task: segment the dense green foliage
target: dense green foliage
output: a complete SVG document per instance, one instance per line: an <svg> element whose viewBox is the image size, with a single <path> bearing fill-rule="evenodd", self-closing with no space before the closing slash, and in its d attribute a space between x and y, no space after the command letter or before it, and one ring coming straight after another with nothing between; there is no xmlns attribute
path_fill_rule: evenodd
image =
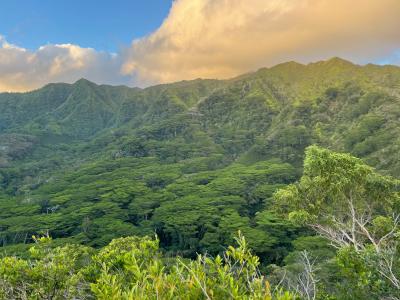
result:
<svg viewBox="0 0 400 300"><path fill-rule="evenodd" d="M271 274L271 283L275 285L281 281L282 273L287 273L286 288L304 296L302 292L293 288L300 261L315 255L320 275L321 294L340 296L336 291L341 284L345 291L352 285L361 286L356 297L365 297L364 293L378 295L390 290L390 284L368 268L383 261L362 239L362 246L348 245L337 254L326 239L315 235L316 226L331 226L330 220L341 221L348 209L349 192L361 214L368 212L376 240L395 219L398 186L389 175L400 177L400 68L389 66L357 66L336 57L328 61L305 65L290 62L225 81L209 80L194 80L142 89L123 87L100 86L83 79L73 84L51 84L33 92L0 94L0 247L2 253L28 259L34 235L51 235L54 246L63 247L70 244L85 245L85 251L106 247L112 240L120 237L157 235L161 252L167 257L177 255L195 260L199 253L216 256L225 252L239 229L247 239L249 246L260 259L262 271ZM308 150L302 178L305 148L314 144L339 152L349 152L362 160L312 148ZM346 282L347 286L336 277L354 276ZM363 275L355 275L353 270L358 268ZM299 185L289 185L299 180Z"/></svg>
<svg viewBox="0 0 400 300"><path fill-rule="evenodd" d="M361 161L347 154L339 154L314 146L307 148L303 175L300 181L274 192L272 207L285 219L285 213L295 226L306 226L314 230L320 236L311 235L302 237L293 242L293 251L285 257L283 266L269 265L266 270L260 270L260 260L249 249L246 241L240 232L236 240L238 248L230 246L214 258L208 254L200 255L194 260L167 256L158 250L159 240L146 237L129 237L116 239L98 251L90 247L68 243L60 247L47 236L40 238L32 237L37 244L29 249L30 257L25 259L10 255L0 259L0 299L243 299L396 299L400 297L399 213L400 203L399 182L393 178L380 175ZM264 224L271 224L271 217L263 216ZM274 226L266 229L269 234L274 233Z"/></svg>
<svg viewBox="0 0 400 300"><path fill-rule="evenodd" d="M0 299L102 299L106 300L135 299L235 299L289 300L295 299L295 294L281 291L273 291L268 283L258 270L258 258L251 254L243 237L239 236L237 248L229 247L222 256L212 257L199 255L195 261L186 261L180 258L165 258L158 250L158 241L147 238L138 238L132 237L116 239L99 251L84 246L68 245L61 247L52 247L51 239L44 237L37 239L38 243L30 249L31 258L27 260L10 257L0 259Z"/></svg>

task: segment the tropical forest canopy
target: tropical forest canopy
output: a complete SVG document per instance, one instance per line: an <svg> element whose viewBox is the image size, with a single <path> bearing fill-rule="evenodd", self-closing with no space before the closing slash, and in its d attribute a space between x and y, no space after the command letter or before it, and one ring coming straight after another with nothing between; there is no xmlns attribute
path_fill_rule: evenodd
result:
<svg viewBox="0 0 400 300"><path fill-rule="evenodd" d="M151 87L145 89L99 85L82 79L73 84L56 83L28 93L0 93L0 249L4 257L0 262L0 298L13 299L82 299L93 297L104 299L325 299L400 299L400 281L398 245L400 154L400 68L392 66L356 65L338 58L307 65L290 62L225 81L201 79Z"/></svg>

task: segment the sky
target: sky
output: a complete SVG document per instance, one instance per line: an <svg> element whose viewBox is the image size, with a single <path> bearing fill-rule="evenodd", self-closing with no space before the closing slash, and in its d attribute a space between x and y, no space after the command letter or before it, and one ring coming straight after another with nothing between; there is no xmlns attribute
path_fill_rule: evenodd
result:
<svg viewBox="0 0 400 300"><path fill-rule="evenodd" d="M105 0L0 0L0 34L6 36L9 42L29 49L34 50L45 44L63 44L67 43L76 44L82 47L91 47L101 51L117 52L121 46L129 45L133 39L142 37L149 34L160 26L167 15L171 6L172 0L115 0L111 1Z"/></svg>
<svg viewBox="0 0 400 300"><path fill-rule="evenodd" d="M112 0L0 0L0 91L26 91L38 88L50 82L73 82L83 77L100 84L143 86L199 78L228 78L287 61L307 63L338 56L360 64L372 63L400 65L400 0L200 0Z"/></svg>

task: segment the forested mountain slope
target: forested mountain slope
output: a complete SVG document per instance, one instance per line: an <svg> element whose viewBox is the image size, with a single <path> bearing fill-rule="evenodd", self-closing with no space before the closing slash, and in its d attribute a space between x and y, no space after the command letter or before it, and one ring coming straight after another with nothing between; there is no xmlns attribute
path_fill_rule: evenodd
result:
<svg viewBox="0 0 400 300"><path fill-rule="evenodd" d="M307 65L290 62L225 81L211 80L197 80L156 86L143 89L123 87L100 86L83 79L73 84L51 84L33 92L18 94L0 93L0 242L6 251L22 251L33 235L47 230L56 242L74 241L98 247L104 246L114 237L157 233L162 249L193 257L198 252L218 253L233 242L233 236L240 228L248 239L251 246L263 261L278 263L293 249L294 241L307 238L308 233L279 218L270 207L271 197L277 189L295 181L301 175L304 149L313 143L338 151L351 152L379 170L383 174L400 175L400 68L392 66L356 65L338 58Z"/></svg>

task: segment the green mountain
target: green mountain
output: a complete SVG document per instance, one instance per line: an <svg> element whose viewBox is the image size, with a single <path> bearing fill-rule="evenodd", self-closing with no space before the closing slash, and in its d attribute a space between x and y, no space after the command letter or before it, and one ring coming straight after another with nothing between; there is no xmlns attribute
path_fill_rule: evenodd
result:
<svg viewBox="0 0 400 300"><path fill-rule="evenodd" d="M333 150L350 152L359 157L383 174L400 175L400 68L393 66L359 65L337 58L306 65L291 62L264 69L229 80L196 80L156 86L144 89L98 85L83 79L73 84L50 84L33 92L0 94L0 241L4 251L21 253L32 240L31 236L48 231L58 244L72 241L98 247L105 245L118 236L158 234L162 249L191 257L200 252L218 253L233 242L233 237L239 228L248 239L251 246L264 261L280 263L293 247L293 242L309 234L278 217L271 207L271 197L277 189L297 180L301 174L305 148L314 143Z"/></svg>

